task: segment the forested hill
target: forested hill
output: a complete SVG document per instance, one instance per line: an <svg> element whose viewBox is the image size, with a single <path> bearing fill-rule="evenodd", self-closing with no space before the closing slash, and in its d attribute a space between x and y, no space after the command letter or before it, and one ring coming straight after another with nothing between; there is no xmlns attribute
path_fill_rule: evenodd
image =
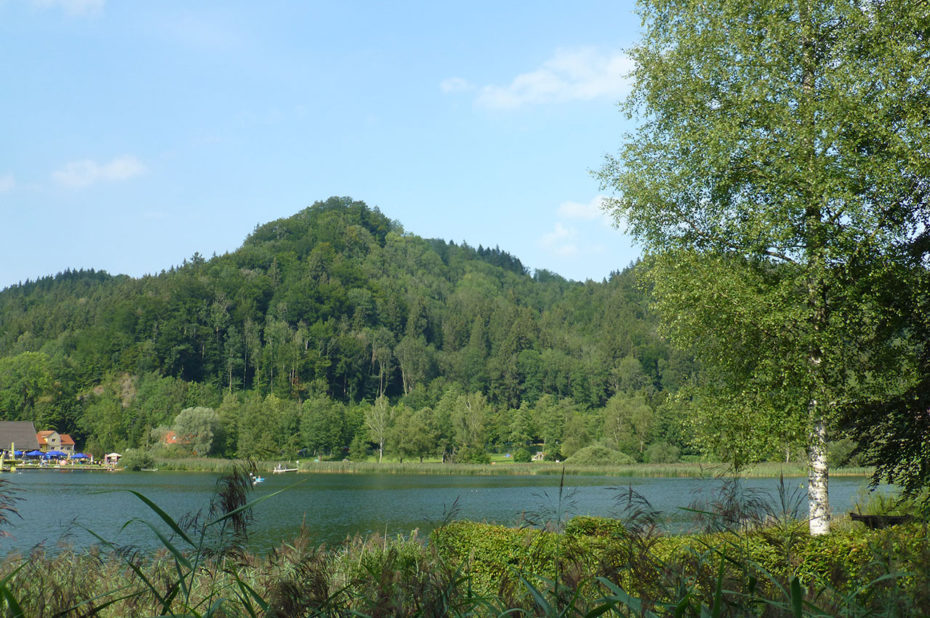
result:
<svg viewBox="0 0 930 618"><path fill-rule="evenodd" d="M306 446L315 439L299 426L302 402L322 399L348 410L368 405L382 395L392 405L416 410L436 405L450 393L479 396L507 428L518 409L531 409L541 400L570 402L572 411L597 411L618 394L638 398L654 411L689 371L689 363L660 342L631 268L615 274L607 282L572 282L542 270L530 275L518 259L505 251L419 238L365 203L332 197L294 215L258 227L235 252L207 260L197 255L165 273L136 279L91 271L71 271L0 291L0 417L4 420L35 420L37 427L69 432L90 447L123 448L148 444L154 428L171 426L182 408L201 406L225 411L227 425L245 417L249 402L276 405L294 408L287 448ZM213 451L233 454L247 447L229 438ZM333 449L354 435L343 418ZM267 438L260 448L273 451L285 448L282 436ZM590 422L590 441L605 436L601 420ZM499 431L485 436L486 442L510 439ZM543 432L534 425L530 439Z"/></svg>

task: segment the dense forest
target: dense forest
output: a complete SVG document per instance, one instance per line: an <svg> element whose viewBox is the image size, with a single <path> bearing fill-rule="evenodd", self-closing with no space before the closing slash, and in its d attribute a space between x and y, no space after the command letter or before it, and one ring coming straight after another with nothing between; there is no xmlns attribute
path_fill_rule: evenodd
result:
<svg viewBox="0 0 930 618"><path fill-rule="evenodd" d="M602 282L573 282L545 270L530 274L518 259L503 250L417 237L376 209L348 198L330 198L289 217L258 226L237 251L208 259L197 254L171 270L138 279L95 271L69 271L0 291L0 419L33 420L38 428L70 433L81 448L98 454L111 449L160 448L172 431L175 450L223 456L287 457L300 453L343 459L368 453L403 458L441 457L453 461L481 461L489 451L513 452L522 459L540 448L551 458L570 457L586 446L614 458L661 461L699 452L689 440L685 407L672 396L696 373L691 358L668 347L656 333L657 325L633 264Z"/></svg>

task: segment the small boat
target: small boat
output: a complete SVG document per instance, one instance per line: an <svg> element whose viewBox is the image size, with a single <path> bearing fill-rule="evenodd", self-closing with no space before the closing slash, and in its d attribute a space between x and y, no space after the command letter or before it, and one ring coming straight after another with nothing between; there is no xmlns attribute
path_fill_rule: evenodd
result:
<svg viewBox="0 0 930 618"><path fill-rule="evenodd" d="M277 464L275 468L271 471L275 474L290 472L295 472L299 469L295 467L293 468L286 467L286 466L281 464Z"/></svg>

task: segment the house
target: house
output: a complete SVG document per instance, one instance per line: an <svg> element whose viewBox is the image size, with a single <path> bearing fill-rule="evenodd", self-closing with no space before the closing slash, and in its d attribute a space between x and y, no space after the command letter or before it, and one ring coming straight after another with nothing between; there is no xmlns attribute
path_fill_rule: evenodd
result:
<svg viewBox="0 0 930 618"><path fill-rule="evenodd" d="M190 441L184 437L178 436L176 432L172 430L167 430L163 437L162 442L165 446L180 445L186 445L190 443Z"/></svg>
<svg viewBox="0 0 930 618"><path fill-rule="evenodd" d="M56 451L66 452L69 456L75 454L75 444L73 439L67 434L60 434L53 430L44 430L36 433L36 437L38 444L38 448L43 452Z"/></svg>
<svg viewBox="0 0 930 618"><path fill-rule="evenodd" d="M76 448L75 442L72 437L68 434L60 434L61 442L61 450L65 452L70 456L75 454Z"/></svg>
<svg viewBox="0 0 930 618"><path fill-rule="evenodd" d="M0 421L0 450L6 451L12 453L15 445L15 450L26 451L35 450L39 448L36 431L33 422L29 421Z"/></svg>

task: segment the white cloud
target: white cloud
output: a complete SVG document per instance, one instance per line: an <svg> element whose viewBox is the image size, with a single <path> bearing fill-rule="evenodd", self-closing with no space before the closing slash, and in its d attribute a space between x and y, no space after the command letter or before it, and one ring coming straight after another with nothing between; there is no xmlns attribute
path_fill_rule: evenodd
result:
<svg viewBox="0 0 930 618"><path fill-rule="evenodd" d="M53 178L60 184L70 188L84 188L99 182L109 182L126 180L144 173L147 169L136 157L126 155L115 159L107 163L101 164L91 160L83 160L70 162L61 169L53 173Z"/></svg>
<svg viewBox="0 0 930 618"><path fill-rule="evenodd" d="M105 4L106 0L32 0L32 4L41 8L51 8L60 7L66 12L73 15L88 14L95 13L101 11Z"/></svg>
<svg viewBox="0 0 930 618"><path fill-rule="evenodd" d="M543 235L540 241L542 247L562 257L570 257L578 254L579 250L574 241L578 234L575 228L565 226L560 222L556 222L553 231Z"/></svg>
<svg viewBox="0 0 930 618"><path fill-rule="evenodd" d="M589 203L583 203L568 201L560 204L557 211L559 216L564 219L573 219L589 221L601 220L605 225L609 225L611 221L609 217L603 210L603 205L607 198L600 195L593 198Z"/></svg>
<svg viewBox="0 0 930 618"><path fill-rule="evenodd" d="M10 173L0 176L0 193L10 192L16 186L16 182L14 176Z"/></svg>
<svg viewBox="0 0 930 618"><path fill-rule="evenodd" d="M539 245L553 255L563 258L581 258L601 255L606 252L604 245L592 242L607 230L612 224L611 218L601 209L607 198L599 194L586 203L571 201L562 202L556 210L557 218L552 231L545 234L539 239ZM578 222L577 226L569 223L571 221Z"/></svg>
<svg viewBox="0 0 930 618"><path fill-rule="evenodd" d="M451 78L447 78L440 83L440 88L443 93L452 93L469 91L474 89L474 87L471 83L464 79L459 77L455 77Z"/></svg>
<svg viewBox="0 0 930 618"><path fill-rule="evenodd" d="M620 53L605 53L591 47L570 50L560 49L537 69L518 75L506 86L490 85L483 87L477 97L477 104L489 108L512 109L531 104L556 103L607 97L616 99L624 96L628 89L627 75L633 68L632 60Z"/></svg>

